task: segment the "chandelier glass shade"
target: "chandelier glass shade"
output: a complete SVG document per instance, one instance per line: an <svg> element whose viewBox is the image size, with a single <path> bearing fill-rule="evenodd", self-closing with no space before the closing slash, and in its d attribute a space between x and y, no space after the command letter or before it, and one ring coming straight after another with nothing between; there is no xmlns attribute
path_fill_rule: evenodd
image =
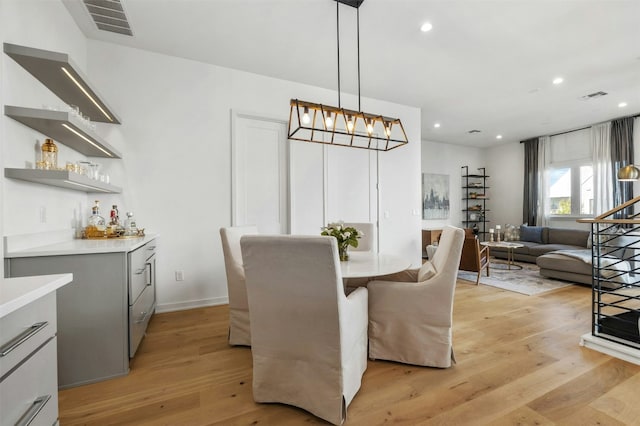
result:
<svg viewBox="0 0 640 426"><path fill-rule="evenodd" d="M309 102L296 99L292 99L290 103L290 111L288 135L289 139L317 143L382 151L388 151L408 143L407 137L400 119L394 118Z"/></svg>

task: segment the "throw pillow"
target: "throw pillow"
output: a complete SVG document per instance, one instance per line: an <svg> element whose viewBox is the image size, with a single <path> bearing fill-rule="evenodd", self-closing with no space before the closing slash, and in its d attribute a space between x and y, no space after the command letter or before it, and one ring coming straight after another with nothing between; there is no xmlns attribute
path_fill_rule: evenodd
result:
<svg viewBox="0 0 640 426"><path fill-rule="evenodd" d="M543 243L542 238L542 227L532 226L527 226L523 225L520 229L520 240L525 241L539 243Z"/></svg>
<svg viewBox="0 0 640 426"><path fill-rule="evenodd" d="M504 241L516 241L520 240L520 236L519 227L515 225L508 224L505 227Z"/></svg>
<svg viewBox="0 0 640 426"><path fill-rule="evenodd" d="M427 280L435 275L436 273L435 267L433 265L430 261L426 261L422 266L419 271L418 274L418 282L426 281Z"/></svg>

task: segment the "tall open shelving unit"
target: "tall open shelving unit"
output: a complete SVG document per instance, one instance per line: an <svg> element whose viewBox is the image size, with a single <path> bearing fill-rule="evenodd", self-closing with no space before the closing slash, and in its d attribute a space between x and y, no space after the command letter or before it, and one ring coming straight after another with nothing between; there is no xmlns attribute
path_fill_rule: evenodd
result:
<svg viewBox="0 0 640 426"><path fill-rule="evenodd" d="M478 231L478 238L482 241L487 240L489 219L487 217L487 213L491 211L487 207L487 202L489 198L487 194L488 187L488 176L484 167L478 168L478 173L469 173L469 166L461 166L462 198L463 215L462 224L464 228L471 228L477 225Z"/></svg>

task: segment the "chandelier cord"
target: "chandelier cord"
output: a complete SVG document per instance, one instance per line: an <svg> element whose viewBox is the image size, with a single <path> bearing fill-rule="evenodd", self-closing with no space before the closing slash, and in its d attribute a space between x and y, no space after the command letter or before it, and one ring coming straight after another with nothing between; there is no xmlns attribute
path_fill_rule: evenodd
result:
<svg viewBox="0 0 640 426"><path fill-rule="evenodd" d="M340 75L340 52L339 29L339 7L340 3L336 2L336 13L337 19L336 17L337 27L337 59L338 81L338 108L342 107L341 106L341 102Z"/></svg>
<svg viewBox="0 0 640 426"><path fill-rule="evenodd" d="M359 7L355 10L357 10L357 68L358 90L358 111L362 111L361 105L360 86L360 30L359 25L360 21L359 16Z"/></svg>

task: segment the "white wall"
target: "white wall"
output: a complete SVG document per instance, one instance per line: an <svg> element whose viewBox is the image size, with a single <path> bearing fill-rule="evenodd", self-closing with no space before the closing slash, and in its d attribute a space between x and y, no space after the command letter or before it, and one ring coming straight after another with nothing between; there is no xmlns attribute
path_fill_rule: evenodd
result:
<svg viewBox="0 0 640 426"><path fill-rule="evenodd" d="M486 205L493 210L494 203L493 198L493 168L486 162L485 149L438 143L436 142L422 141L422 163L421 167L422 173L443 174L449 175L450 205L450 215L448 219L438 220L422 220L422 229L429 229L440 228L445 225L464 227L462 210L462 166L469 166L469 173L478 173L477 168L486 166L486 173L492 178L487 181L491 188L487 193L491 200ZM493 220L490 214L489 219Z"/></svg>

